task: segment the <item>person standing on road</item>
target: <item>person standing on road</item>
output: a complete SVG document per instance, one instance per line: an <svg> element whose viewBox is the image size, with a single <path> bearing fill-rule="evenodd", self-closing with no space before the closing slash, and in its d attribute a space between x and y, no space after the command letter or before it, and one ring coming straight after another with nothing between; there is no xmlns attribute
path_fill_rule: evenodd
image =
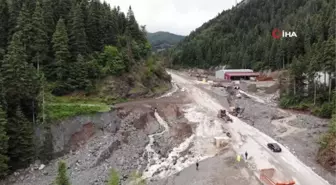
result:
<svg viewBox="0 0 336 185"><path fill-rule="evenodd" d="M245 155L246 161L248 157L248 154L246 150Z"/></svg>
<svg viewBox="0 0 336 185"><path fill-rule="evenodd" d="M199 166L199 162L197 160L196 165L196 170L198 171Z"/></svg>

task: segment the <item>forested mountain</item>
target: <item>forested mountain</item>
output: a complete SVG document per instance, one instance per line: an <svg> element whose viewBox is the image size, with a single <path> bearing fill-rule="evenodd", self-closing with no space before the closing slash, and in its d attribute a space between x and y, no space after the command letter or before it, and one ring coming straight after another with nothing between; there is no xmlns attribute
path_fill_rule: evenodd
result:
<svg viewBox="0 0 336 185"><path fill-rule="evenodd" d="M328 161L336 161L332 151L336 146L335 81L336 60L335 51L335 28L336 22L335 18L336 12L334 0L275 0L271 1L265 0L251 0L239 6L225 11L195 30L175 47L168 55L170 62L176 67L193 67L206 68L219 65L228 65L234 68L252 68L256 70L269 69L273 70L286 69L288 73L281 81L281 86L285 87L281 93L280 105L283 107L307 110L318 116L328 118L335 114L332 120L330 132L323 142L320 154L325 155L321 163L329 167ZM278 39L272 38L272 31L275 27L281 30L295 32L298 37L285 37ZM316 79L322 73L325 83L318 83Z"/></svg>
<svg viewBox="0 0 336 185"><path fill-rule="evenodd" d="M244 68L245 67L252 67L256 69L268 68L275 69L281 68L290 64L294 57L303 56L311 50L314 44L320 44L324 45L329 41L333 44L335 32L335 1L331 0L297 0L293 1L287 0L277 0L273 1L259 0L250 0L249 2L239 7L224 11L216 17L195 30L181 42L175 50L174 55L174 63L179 65L190 66L207 67L220 64L229 64L234 67ZM290 31L296 31L298 38L286 38L278 40L272 38L271 33L274 28Z"/></svg>
<svg viewBox="0 0 336 185"><path fill-rule="evenodd" d="M184 38L184 36L173 34L172 33L159 31L159 32L152 33L148 32L147 35L147 37L152 46L153 50L155 51L157 50L170 48L175 45Z"/></svg>
<svg viewBox="0 0 336 185"><path fill-rule="evenodd" d="M48 111L47 106L45 106L46 94L51 94L55 96L65 95L79 91L85 93L95 92L96 85L106 78L115 79L113 89L104 89L109 93L116 93L118 89L123 93L119 98L123 98L129 93L138 93L138 86L155 90L161 82L160 79L170 80L163 68L159 67L150 55L151 47L146 37L146 31L144 26L139 26L130 6L126 15L117 7L112 8L106 3L102 3L98 0L0 0L0 146L0 178L5 176L9 172L27 166L32 160L37 159L39 153L46 153L34 147L33 137L36 125L47 125ZM127 85L126 89L121 85Z"/></svg>

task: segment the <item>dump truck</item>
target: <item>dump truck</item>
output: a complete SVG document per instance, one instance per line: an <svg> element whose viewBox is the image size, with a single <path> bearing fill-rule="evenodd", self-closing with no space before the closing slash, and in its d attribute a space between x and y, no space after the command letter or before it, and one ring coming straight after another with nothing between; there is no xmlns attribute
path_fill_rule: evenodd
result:
<svg viewBox="0 0 336 185"><path fill-rule="evenodd" d="M221 109L221 110L218 111L217 117L222 119L226 121L227 122L232 122L232 119L226 114L226 110Z"/></svg>
<svg viewBox="0 0 336 185"><path fill-rule="evenodd" d="M280 181L276 179L274 179L275 170L274 168L270 168L268 169L261 169L260 172L260 179L263 183L265 185L295 185L295 181L291 180L287 181Z"/></svg>

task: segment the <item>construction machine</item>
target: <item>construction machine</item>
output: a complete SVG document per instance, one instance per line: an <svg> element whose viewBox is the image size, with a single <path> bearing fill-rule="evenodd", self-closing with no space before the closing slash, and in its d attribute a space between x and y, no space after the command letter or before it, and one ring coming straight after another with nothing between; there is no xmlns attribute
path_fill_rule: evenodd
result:
<svg viewBox="0 0 336 185"><path fill-rule="evenodd" d="M227 122L232 122L232 119L226 114L226 110L220 109L222 110L219 110L217 117L222 119L226 121Z"/></svg>
<svg viewBox="0 0 336 185"><path fill-rule="evenodd" d="M244 108L243 108L236 106L234 107L230 107L230 109L229 113L234 116L239 117L241 117L243 112L244 112Z"/></svg>
<svg viewBox="0 0 336 185"><path fill-rule="evenodd" d="M295 185L295 181L291 180L287 181L280 181L274 178L275 170L274 168L271 168L267 169L261 169L260 172L260 179L263 183L265 185Z"/></svg>

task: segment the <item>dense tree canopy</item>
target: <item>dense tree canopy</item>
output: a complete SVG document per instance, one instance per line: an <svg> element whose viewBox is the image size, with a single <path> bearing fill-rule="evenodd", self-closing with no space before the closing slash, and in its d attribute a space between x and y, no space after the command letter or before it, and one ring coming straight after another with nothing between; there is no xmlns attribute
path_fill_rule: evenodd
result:
<svg viewBox="0 0 336 185"><path fill-rule="evenodd" d="M335 80L334 78L336 69L335 48L335 28L336 18L335 1L331 0L312 0L308 1L302 0L277 0L273 1L259 0L251 0L247 3L243 3L229 10L224 11L214 18L195 30L167 54L171 57L169 63L177 66L207 68L211 66L227 65L233 68L252 68L256 70L272 69L270 70L289 69L289 85L286 92L282 93L283 97L292 97L281 102L282 105L298 104L300 102L312 103L316 105L328 103L324 111L314 110L317 114L323 117L331 117L331 105L332 93L335 88ZM280 39L274 39L271 33L274 28L287 31L294 31L298 37L284 37ZM317 83L316 79L318 75L324 75L327 83Z"/></svg>
<svg viewBox="0 0 336 185"><path fill-rule="evenodd" d="M37 124L41 124L46 120L40 111L45 111L42 106L46 88L55 95L65 95L77 91L89 92L99 78L107 76L118 76L130 71L131 67L137 64L144 65L142 61L146 58L150 51L144 30L138 25L131 7L126 15L117 7L112 8L106 3L102 3L98 0L0 0L0 127L0 177L19 168L24 167L37 158L33 140L33 133Z"/></svg>
<svg viewBox="0 0 336 185"><path fill-rule="evenodd" d="M292 61L295 56L305 55L314 43L322 42L335 37L335 1L329 0L294 0L296 1L284 0L269 1L263 0L250 0L249 3L243 4L237 7L224 11L215 18L209 21L199 28L194 31L180 43L173 53L174 64L184 66L207 67L222 64L228 64L234 68L279 69L288 66ZM277 40L272 38L271 33L274 28L289 31L295 31L298 36L297 38L284 38Z"/></svg>

